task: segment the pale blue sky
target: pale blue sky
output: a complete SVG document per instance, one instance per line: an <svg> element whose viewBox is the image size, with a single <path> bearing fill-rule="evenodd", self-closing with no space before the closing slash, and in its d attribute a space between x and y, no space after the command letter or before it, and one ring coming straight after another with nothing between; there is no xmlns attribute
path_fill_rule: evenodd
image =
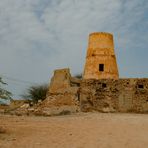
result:
<svg viewBox="0 0 148 148"><path fill-rule="evenodd" d="M148 59L148 0L70 0L0 0L0 52L1 50L0 59L0 76L8 76L3 78L8 84L8 89L13 93L15 97L19 98L19 95L22 94L25 89L33 83L48 83L53 73L53 69L69 67L73 75L82 72L84 65L89 33L94 32L98 32L100 31L114 33L115 48L119 70L120 77L148 77L148 65L147 67ZM23 81L19 82L15 81L14 78Z"/></svg>

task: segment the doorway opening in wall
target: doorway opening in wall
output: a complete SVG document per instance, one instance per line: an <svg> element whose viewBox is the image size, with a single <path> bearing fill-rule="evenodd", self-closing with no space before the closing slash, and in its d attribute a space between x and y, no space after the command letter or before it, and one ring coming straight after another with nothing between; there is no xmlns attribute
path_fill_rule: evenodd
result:
<svg viewBox="0 0 148 148"><path fill-rule="evenodd" d="M99 64L99 71L103 72L104 70L104 64Z"/></svg>

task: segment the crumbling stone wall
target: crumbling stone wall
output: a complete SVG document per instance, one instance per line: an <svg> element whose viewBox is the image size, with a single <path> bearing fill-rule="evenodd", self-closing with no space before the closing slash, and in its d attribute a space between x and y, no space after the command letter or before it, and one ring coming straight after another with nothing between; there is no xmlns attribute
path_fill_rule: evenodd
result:
<svg viewBox="0 0 148 148"><path fill-rule="evenodd" d="M120 93L119 96L119 111L124 111L131 112L129 111L136 112L148 112L148 79L144 79L145 78L141 79L121 79L119 80L121 87Z"/></svg>
<svg viewBox="0 0 148 148"><path fill-rule="evenodd" d="M26 105L30 106L32 102L30 101L32 100L11 100L10 104L9 108L10 106L10 109L17 108L22 107L20 106Z"/></svg>
<svg viewBox="0 0 148 148"><path fill-rule="evenodd" d="M85 112L89 111L110 112L136 112L140 113L144 112L148 112L148 78L134 79L129 78L125 79L98 79L100 80L92 79L85 79L81 80L71 76L70 71L69 69L62 69L58 70L55 70L53 77L50 84L46 99L39 105L39 110L45 113L50 114L57 114L60 112L67 111L72 112L76 112L80 110Z"/></svg>
<svg viewBox="0 0 148 148"><path fill-rule="evenodd" d="M80 84L81 81L79 79L71 77L70 70L68 69L58 69L60 70L55 70L49 86L49 89L46 98L38 107L38 112L40 112L42 114L51 115L56 114L60 114L64 112L70 112L68 113L80 111L79 110L79 95L78 95Z"/></svg>
<svg viewBox="0 0 148 148"><path fill-rule="evenodd" d="M117 80L107 79L105 80L83 80L80 87L80 98L81 110L84 111L90 111L94 110L104 112L148 112L148 79L121 79Z"/></svg>
<svg viewBox="0 0 148 148"><path fill-rule="evenodd" d="M80 84L81 80L77 79L78 78L71 77L70 70L68 69L59 69L54 71L54 75L51 80L50 87L49 85L49 90L47 94L47 98L52 96L56 97L57 95L61 95L61 96L63 95L66 99L66 97L70 98L70 96L76 100L78 100L78 91Z"/></svg>
<svg viewBox="0 0 148 148"><path fill-rule="evenodd" d="M84 111L90 111L94 110L104 112L113 112L117 111L118 107L118 99L117 99L119 94L119 90L117 89L118 81L116 80L83 80L81 84L80 91L80 97L81 103L80 101L81 106L81 110Z"/></svg>

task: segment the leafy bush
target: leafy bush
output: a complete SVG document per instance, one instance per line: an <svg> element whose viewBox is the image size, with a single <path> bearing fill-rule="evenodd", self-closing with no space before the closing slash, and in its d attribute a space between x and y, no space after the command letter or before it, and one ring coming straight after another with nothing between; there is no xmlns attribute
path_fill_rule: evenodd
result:
<svg viewBox="0 0 148 148"><path fill-rule="evenodd" d="M22 97L26 99L30 99L35 103L39 102L37 101L39 100L43 100L47 97L46 96L48 89L48 85L44 84L42 85L35 86L37 85L33 86L32 86L28 89L26 94L22 95Z"/></svg>
<svg viewBox="0 0 148 148"><path fill-rule="evenodd" d="M0 98L3 99L13 99L11 98L12 94L12 93L2 88L1 85L7 85L7 83L3 82L1 76L0 79Z"/></svg>

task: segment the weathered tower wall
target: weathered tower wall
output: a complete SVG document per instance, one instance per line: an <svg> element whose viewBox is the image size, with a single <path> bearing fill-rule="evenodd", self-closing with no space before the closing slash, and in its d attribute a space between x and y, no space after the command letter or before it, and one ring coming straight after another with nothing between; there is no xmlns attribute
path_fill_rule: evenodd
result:
<svg viewBox="0 0 148 148"><path fill-rule="evenodd" d="M113 35L109 33L106 33L102 32L100 33L93 33L89 35L89 42L87 52L85 67L83 77L83 79L117 79L119 78L118 71L114 49Z"/></svg>

